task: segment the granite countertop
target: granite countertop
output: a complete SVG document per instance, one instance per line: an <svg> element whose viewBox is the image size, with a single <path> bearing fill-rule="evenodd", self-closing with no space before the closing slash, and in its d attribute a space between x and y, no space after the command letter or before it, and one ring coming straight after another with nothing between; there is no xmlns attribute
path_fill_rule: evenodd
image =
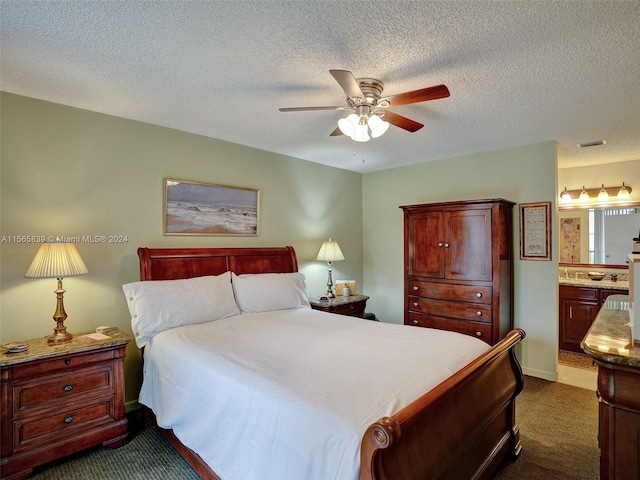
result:
<svg viewBox="0 0 640 480"><path fill-rule="evenodd" d="M559 277L558 280L559 285L577 286L582 287L623 290L629 290L629 282L621 280L614 282L608 279L604 279L599 281L595 281L588 278L569 278Z"/></svg>
<svg viewBox="0 0 640 480"><path fill-rule="evenodd" d="M630 324L629 307L629 295L611 295L607 299L580 345L583 351L599 361L636 367L640 367L640 346L634 346Z"/></svg>
<svg viewBox="0 0 640 480"><path fill-rule="evenodd" d="M29 347L26 351L19 353L9 353L3 348L0 354L0 366L7 366L47 358L58 355L62 352L71 354L80 353L86 351L93 351L114 346L125 344L131 341L131 336L125 332L116 327L112 327L104 330L104 334L110 338L89 342L85 341L79 338L80 336L97 333L93 331L77 333L72 332L73 338L71 342L67 344L56 346L49 346L46 337L41 337L21 342L11 342L14 343L28 343Z"/></svg>

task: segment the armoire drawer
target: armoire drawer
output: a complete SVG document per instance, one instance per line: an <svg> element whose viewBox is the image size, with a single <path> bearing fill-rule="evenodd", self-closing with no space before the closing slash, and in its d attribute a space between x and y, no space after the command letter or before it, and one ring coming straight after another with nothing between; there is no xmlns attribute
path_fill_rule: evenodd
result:
<svg viewBox="0 0 640 480"><path fill-rule="evenodd" d="M462 320L458 320L430 315L414 313L409 315L409 324L415 326L453 331L475 337L490 343L492 328L491 324L473 322Z"/></svg>
<svg viewBox="0 0 640 480"><path fill-rule="evenodd" d="M437 300L419 297L410 296L408 308L412 312L417 312L444 317L490 323L492 320L492 310L490 305L473 304L451 301Z"/></svg>
<svg viewBox="0 0 640 480"><path fill-rule="evenodd" d="M414 280L409 280L409 295L436 299L475 303L492 304L492 288L487 286L463 285L430 282Z"/></svg>

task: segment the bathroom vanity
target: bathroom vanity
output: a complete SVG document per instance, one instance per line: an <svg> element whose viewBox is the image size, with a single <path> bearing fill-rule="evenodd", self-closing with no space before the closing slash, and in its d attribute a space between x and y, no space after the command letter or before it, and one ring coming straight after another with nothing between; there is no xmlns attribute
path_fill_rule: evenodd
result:
<svg viewBox="0 0 640 480"><path fill-rule="evenodd" d="M585 271L585 275L574 274L570 277L559 276L559 349L583 353L580 344L591 326L602 306L610 295L628 295L628 281L611 281L609 274L604 280L598 281L589 280Z"/></svg>

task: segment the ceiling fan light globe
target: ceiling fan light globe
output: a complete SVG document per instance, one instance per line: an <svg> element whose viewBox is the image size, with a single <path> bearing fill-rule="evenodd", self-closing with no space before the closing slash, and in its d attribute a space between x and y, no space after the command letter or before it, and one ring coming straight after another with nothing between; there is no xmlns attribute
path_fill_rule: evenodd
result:
<svg viewBox="0 0 640 480"><path fill-rule="evenodd" d="M338 126L341 132L345 135L351 137L354 135L356 125L358 125L359 117L355 114L351 114L345 118L341 118L338 122Z"/></svg>
<svg viewBox="0 0 640 480"><path fill-rule="evenodd" d="M378 138L386 132L389 127L389 122L383 121L380 117L376 115L372 115L368 121L369 128L371 129L371 138Z"/></svg>
<svg viewBox="0 0 640 480"><path fill-rule="evenodd" d="M365 123L364 125L358 125L355 127L355 131L352 137L351 137L354 141L359 142L366 142L370 140L370 137L368 133L368 127Z"/></svg>
<svg viewBox="0 0 640 480"><path fill-rule="evenodd" d="M355 130L353 124L350 122L345 118L342 118L338 120L338 127L343 134L347 136L352 136Z"/></svg>

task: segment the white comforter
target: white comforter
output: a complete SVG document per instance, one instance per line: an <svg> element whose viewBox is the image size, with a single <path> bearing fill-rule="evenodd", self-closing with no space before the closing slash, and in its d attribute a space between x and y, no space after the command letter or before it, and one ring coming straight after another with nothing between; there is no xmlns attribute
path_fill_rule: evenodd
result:
<svg viewBox="0 0 640 480"><path fill-rule="evenodd" d="M384 416L393 414L458 370L490 347L473 337L443 331L376 322L301 308L292 310L240 315L204 324L179 327L157 334L145 348L144 378L139 401L153 410L161 427L171 428L182 443L196 452L223 480L355 480L359 478L359 449L362 436L369 425Z"/></svg>

